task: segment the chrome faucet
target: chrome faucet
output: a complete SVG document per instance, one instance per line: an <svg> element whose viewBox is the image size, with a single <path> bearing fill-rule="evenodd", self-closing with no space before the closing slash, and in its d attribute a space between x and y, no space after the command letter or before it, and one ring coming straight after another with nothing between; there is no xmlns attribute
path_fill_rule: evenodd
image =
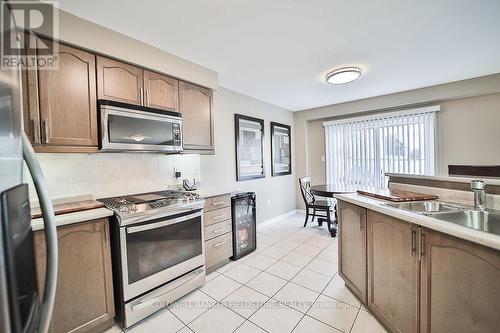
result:
<svg viewBox="0 0 500 333"><path fill-rule="evenodd" d="M474 209L477 210L484 210L485 200L485 186L486 186L483 180L472 180L471 183L471 188L474 193Z"/></svg>

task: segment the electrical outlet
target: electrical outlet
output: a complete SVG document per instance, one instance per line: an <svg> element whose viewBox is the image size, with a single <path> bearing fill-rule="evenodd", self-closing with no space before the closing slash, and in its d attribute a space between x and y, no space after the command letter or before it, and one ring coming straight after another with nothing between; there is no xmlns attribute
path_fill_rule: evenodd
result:
<svg viewBox="0 0 500 333"><path fill-rule="evenodd" d="M267 200L267 206L271 206L271 200Z"/></svg>
<svg viewBox="0 0 500 333"><path fill-rule="evenodd" d="M321 162L325 162L325 156L321 156Z"/></svg>

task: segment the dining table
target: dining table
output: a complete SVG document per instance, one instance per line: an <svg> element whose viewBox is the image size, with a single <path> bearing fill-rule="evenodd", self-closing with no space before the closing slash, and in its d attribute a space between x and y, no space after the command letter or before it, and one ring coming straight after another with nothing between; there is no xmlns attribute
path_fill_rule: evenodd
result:
<svg viewBox="0 0 500 333"><path fill-rule="evenodd" d="M366 188L366 186L347 184L323 184L311 186L311 193L316 196L331 198L336 194L344 194L355 193L359 190Z"/></svg>

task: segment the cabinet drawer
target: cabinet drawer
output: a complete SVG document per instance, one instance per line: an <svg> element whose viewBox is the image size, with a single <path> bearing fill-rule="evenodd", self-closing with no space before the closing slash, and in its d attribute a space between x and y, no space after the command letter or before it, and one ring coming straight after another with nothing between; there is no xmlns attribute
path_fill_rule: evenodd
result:
<svg viewBox="0 0 500 333"><path fill-rule="evenodd" d="M215 265L220 262L226 261L230 257L232 256L232 233L228 233L221 236L219 236L205 242L205 251L206 267L208 268Z"/></svg>
<svg viewBox="0 0 500 333"><path fill-rule="evenodd" d="M231 219L231 211L230 207L226 207L226 208L219 209L211 211L205 212L204 215L204 226L207 226L230 219Z"/></svg>
<svg viewBox="0 0 500 333"><path fill-rule="evenodd" d="M232 231L232 221L230 220L226 220L226 221L218 223L217 223L204 227L204 234L205 240L209 240L215 237L228 233Z"/></svg>
<svg viewBox="0 0 500 333"><path fill-rule="evenodd" d="M206 198L205 206L204 207L204 211L209 211L226 207L229 207L231 204L231 198L229 194L227 195L223 195L214 197Z"/></svg>

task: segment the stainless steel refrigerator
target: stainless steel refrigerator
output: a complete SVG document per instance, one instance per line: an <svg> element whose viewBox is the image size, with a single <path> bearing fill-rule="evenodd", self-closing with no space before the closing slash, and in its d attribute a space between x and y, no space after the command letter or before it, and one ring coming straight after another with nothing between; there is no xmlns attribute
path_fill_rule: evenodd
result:
<svg viewBox="0 0 500 333"><path fill-rule="evenodd" d="M53 208L48 195L44 177L34 152L23 130L22 97L19 68L1 68L0 73L0 265L0 332L47 332L50 322L54 302L57 277L57 239ZM23 158L26 163L33 180L40 203L43 217L47 248L47 265L43 298L38 294L33 237L28 191L28 186L23 183ZM4 27L3 21L0 27L2 41L7 39L20 42L19 31L14 27ZM13 19L9 6L3 6L3 13Z"/></svg>

